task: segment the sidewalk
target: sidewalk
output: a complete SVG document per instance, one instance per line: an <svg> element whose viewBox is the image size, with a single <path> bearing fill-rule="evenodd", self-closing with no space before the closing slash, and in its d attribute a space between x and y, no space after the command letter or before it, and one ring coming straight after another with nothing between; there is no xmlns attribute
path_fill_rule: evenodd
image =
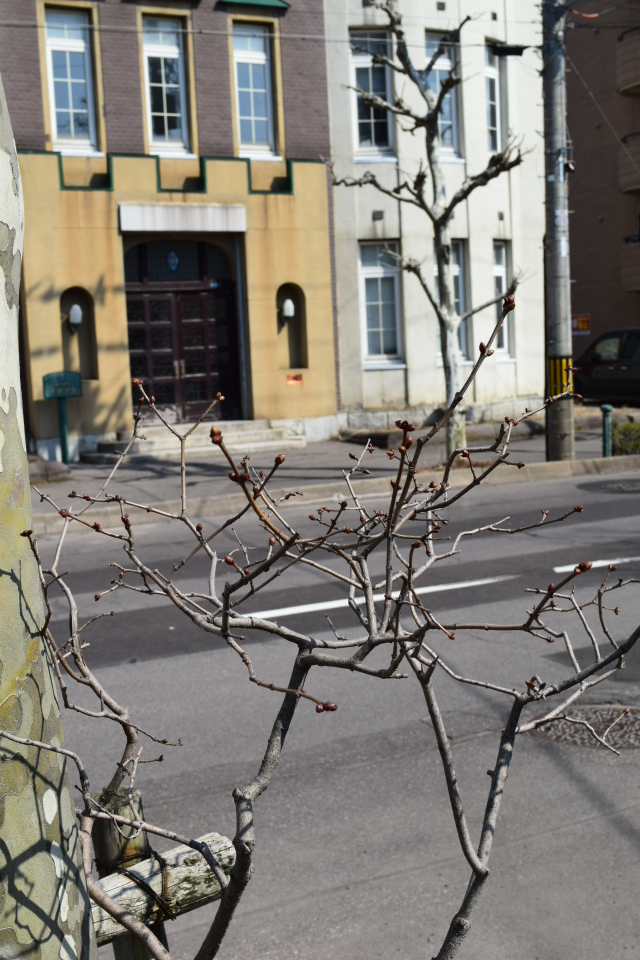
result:
<svg viewBox="0 0 640 960"><path fill-rule="evenodd" d="M576 463L545 464L545 435L524 425L516 429L510 448L512 460L527 463L527 468L502 467L491 476L491 482L520 482L537 477L570 476L576 473L619 472L640 467L640 457L601 459L601 437L596 429L583 428L576 433ZM343 496L345 487L341 471L354 465L349 454L359 455L362 447L353 443L326 440L288 453L269 489L282 495L291 490L305 490L308 499L332 499ZM179 509L180 473L178 461L139 461L121 466L109 488L111 493L173 513ZM219 450L212 446L210 456L197 458L187 463L187 492L192 516L201 518L234 509L244 503L243 493L228 478L228 466ZM79 463L72 466L73 479L56 483L46 482L35 484L43 493L49 494L58 507L70 507L68 494L73 488L79 494L96 494L112 467ZM356 485L361 493L385 493L395 470L384 450L376 449L373 454L366 453L362 464L371 472L369 476L359 475ZM33 528L37 534L53 533L62 522L52 507L42 502L32 486ZM469 448L486 445L496 435L498 424L481 424L468 427ZM438 442L426 446L421 462L423 469L432 470L444 461L445 445L438 437ZM91 518L106 524L118 523L119 510L114 507L93 506ZM273 465L273 455L256 453L251 458L251 466L268 471ZM451 481L453 487L468 482L469 472L466 468L453 471ZM140 512L136 520L153 520L157 515ZM474 459L481 463L491 459L491 454L479 454ZM424 472L420 482L429 482L430 476Z"/></svg>

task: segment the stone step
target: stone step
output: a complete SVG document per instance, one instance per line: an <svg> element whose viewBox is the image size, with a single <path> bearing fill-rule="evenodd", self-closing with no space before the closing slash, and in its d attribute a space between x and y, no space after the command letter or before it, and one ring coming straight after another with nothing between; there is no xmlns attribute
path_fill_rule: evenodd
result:
<svg viewBox="0 0 640 960"><path fill-rule="evenodd" d="M214 425L223 432L224 436L268 431L279 428L271 428L267 419L257 420L229 420L205 421L198 426L193 436L204 436L208 438L212 426ZM140 432L150 439L158 436L163 437L168 434L167 428L154 418L146 417L140 428ZM179 432L183 434L192 428L196 421L172 423L171 426ZM132 431L120 431L117 436L119 441L129 439Z"/></svg>
<svg viewBox="0 0 640 960"><path fill-rule="evenodd" d="M292 435L284 428L269 427L268 420L260 421L222 422L219 427L223 432L227 449L235 456L258 453L277 453L306 447L306 438L302 435ZM138 441L134 444L127 457L128 462L138 460L178 460L180 455L179 443L164 426L142 427L140 432L146 439ZM202 424L187 440L187 454L190 459L222 456L218 448L211 443L209 424ZM84 462L98 464L114 463L120 453L126 448L128 440L123 438L116 441L104 441L99 443L97 451L83 453L80 458ZM189 425L176 425L182 434L189 429ZM237 429L238 423L242 424L242 429Z"/></svg>

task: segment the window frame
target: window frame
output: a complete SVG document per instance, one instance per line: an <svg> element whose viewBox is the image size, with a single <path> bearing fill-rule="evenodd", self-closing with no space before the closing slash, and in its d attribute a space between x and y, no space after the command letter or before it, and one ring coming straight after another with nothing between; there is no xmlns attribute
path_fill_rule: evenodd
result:
<svg viewBox="0 0 640 960"><path fill-rule="evenodd" d="M362 250L366 247L379 247L382 252L385 246L397 254L400 248L399 241L358 241L358 281L361 328L362 362L364 370L397 369L406 369L402 331L401 286L401 272L399 267L393 267L381 260L374 266L365 266L362 261ZM368 347L367 302L366 295L366 279L393 278L394 293L396 352L392 354L369 354Z"/></svg>
<svg viewBox="0 0 640 960"><path fill-rule="evenodd" d="M456 85L447 95L451 103L453 142L452 146L443 145L441 128L442 114L438 117L438 128L440 143L440 148L445 158L462 158L460 130L460 110L459 95L460 85ZM436 62L432 68L430 75L430 82L433 78L435 84L434 93L438 95L441 88L441 82L440 73L448 75L455 66L455 59L445 53ZM425 31L425 44L426 66L431 58L428 48L429 41L434 39L438 45L445 37L432 31ZM445 48L453 49L451 44L445 44Z"/></svg>
<svg viewBox="0 0 640 960"><path fill-rule="evenodd" d="M48 3L41 7L44 25L44 51L46 82L46 100L49 110L49 122L52 150L64 155L75 156L102 155L99 150L99 126L96 105L96 84L94 75L95 65L94 45L92 40L93 26L92 9L85 7L73 8L55 3ZM86 139L75 138L67 139L58 137L52 53L57 50L67 52L80 52L84 54L87 92L89 135ZM85 35L84 40L75 40L52 38L48 36L47 16L48 12L79 14L83 15L86 25L82 28Z"/></svg>
<svg viewBox="0 0 640 960"><path fill-rule="evenodd" d="M492 244L492 275L494 279L494 295L504 295L508 285L509 259L509 242L504 240L494 240ZM496 356L504 358L513 357L513 334L511 322L511 312L504 320L496 338L495 345ZM496 263L496 248L501 248L503 252L503 264ZM495 305L496 317L496 323L502 311L502 303L499 299ZM497 280L501 280L501 290L498 289Z"/></svg>
<svg viewBox="0 0 640 960"><path fill-rule="evenodd" d="M250 21L235 18L231 22L231 57L233 100L235 115L235 134L237 145L237 153L240 158L263 160L280 159L278 152L278 105L276 99L275 52L275 34L271 21ZM268 145L243 144L241 137L241 124L237 65L241 62L248 63L261 63L266 64L268 124ZM263 32L267 40L267 54L246 51L236 51L234 39L236 30Z"/></svg>
<svg viewBox="0 0 640 960"><path fill-rule="evenodd" d="M485 67L484 71L485 81L485 96L487 143L490 154L494 154L500 151L503 145L503 119L502 114L503 106L500 58L496 54L491 52L492 42L485 42ZM490 124L490 103L494 102L489 97L489 85L492 81L495 85L495 101L496 124L494 129ZM492 143L492 133L495 128L495 147Z"/></svg>
<svg viewBox="0 0 640 960"><path fill-rule="evenodd" d="M142 9L140 22L141 34L142 80L144 95L147 147L149 155L171 158L179 158L192 157L191 143L193 139L189 91L187 85L188 74L186 60L188 46L185 42L187 23L185 18L177 15L172 11L152 11ZM148 61L150 56L166 57L171 49L177 52L180 93L180 105L182 121L182 141L154 141L151 105L151 87ZM168 45L148 43L145 36L145 23L150 21L161 21L177 23L179 31L179 44L173 48Z"/></svg>
<svg viewBox="0 0 640 960"><path fill-rule="evenodd" d="M386 113L388 140L387 145L382 147L376 145L364 146L360 144L359 123L358 116L357 69L363 67L380 69L384 71L385 81L385 99L390 103L393 96L393 79L391 69L385 65L372 63L372 54L364 51L353 51L354 38L376 34L384 36L388 49L390 44L389 32L384 29L368 28L349 30L350 58L350 80L352 91L351 101L352 115L352 130L355 159L367 160L371 158L378 158L392 161L396 157L395 128L393 117L390 113Z"/></svg>
<svg viewBox="0 0 640 960"><path fill-rule="evenodd" d="M451 263L455 294L455 281L458 277L458 287L459 295L457 299L459 307L458 316L464 315L468 298L467 279L467 241L463 239L451 239L452 258ZM459 326L459 344L463 363L473 363L470 351L470 341L472 337L472 318L470 317ZM433 248L434 272L434 295L436 302L439 302L438 273L435 244ZM437 320L437 347L441 365L442 362L442 353L439 322Z"/></svg>

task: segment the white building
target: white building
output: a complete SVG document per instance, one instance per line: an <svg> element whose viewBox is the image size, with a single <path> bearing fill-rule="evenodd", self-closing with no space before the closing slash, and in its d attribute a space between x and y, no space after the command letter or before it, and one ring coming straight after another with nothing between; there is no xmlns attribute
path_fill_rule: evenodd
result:
<svg viewBox="0 0 640 960"><path fill-rule="evenodd" d="M471 14L472 19L462 30L458 57L461 83L447 98L440 125L448 197L469 175L478 174L511 134L528 153L520 166L476 191L457 208L451 231L460 313L487 300L506 287L514 270L525 274L516 296L517 306L491 360L486 363L469 396L469 418L480 419L520 412L530 399L542 396L544 388L544 291L543 284L544 180L543 123L539 66L539 5L533 0L399 0L408 44L415 65L423 68L442 36ZM424 272L433 277L433 242L429 220L422 212L367 187L334 187L335 268L338 310L341 407L351 425L389 426L400 410L426 416L443 402L444 384L437 320L415 276L399 272L383 253L385 244L422 263ZM386 16L357 0L325 0L332 149L336 175L359 177L369 169L390 189L416 172L421 159L426 162L424 134L402 132L400 124L365 106L351 87L359 87L418 103L410 81L388 68L372 63L370 52L392 49ZM496 316L495 305L470 318L460 340L470 365L480 341L488 338ZM496 57L491 48L496 43L530 46L522 56ZM442 56L436 65L441 77L447 76L451 59Z"/></svg>

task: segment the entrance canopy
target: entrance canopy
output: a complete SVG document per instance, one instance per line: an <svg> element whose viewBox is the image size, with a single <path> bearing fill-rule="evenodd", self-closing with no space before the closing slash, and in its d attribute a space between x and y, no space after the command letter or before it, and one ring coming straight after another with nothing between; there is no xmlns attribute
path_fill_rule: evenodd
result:
<svg viewBox="0 0 640 960"><path fill-rule="evenodd" d="M121 232L145 233L150 232L177 233L245 233L247 229L246 207L242 204L153 203L120 203L119 208L119 220Z"/></svg>

